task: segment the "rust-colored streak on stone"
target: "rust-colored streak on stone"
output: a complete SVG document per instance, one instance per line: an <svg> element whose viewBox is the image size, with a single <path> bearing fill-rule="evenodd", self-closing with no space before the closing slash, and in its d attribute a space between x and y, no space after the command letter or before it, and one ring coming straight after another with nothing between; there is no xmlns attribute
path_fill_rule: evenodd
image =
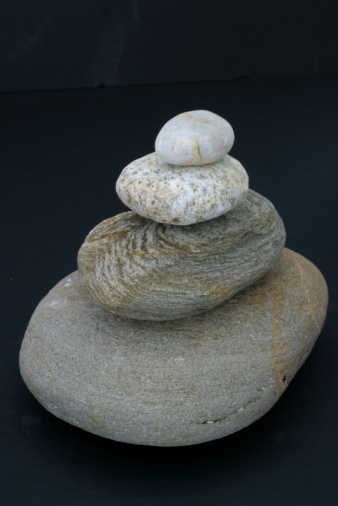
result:
<svg viewBox="0 0 338 506"><path fill-rule="evenodd" d="M310 262L299 254L285 249L283 255L286 260L292 256L293 261L281 261L278 266L279 273L289 282L285 285L278 283L278 278L273 285L273 292L269 298L271 309L271 355L272 367L275 377L277 390L283 391L308 356L314 344L316 338L322 329L323 321L319 316L326 312L328 300L328 293L325 281L319 270ZM293 334L299 333L299 341L292 340L290 333L284 331L292 322L293 328ZM301 340L301 336L306 339L306 344ZM307 332L300 332L305 328ZM291 297L293 302L289 305ZM289 306L289 311L285 307Z"/></svg>
<svg viewBox="0 0 338 506"><path fill-rule="evenodd" d="M285 340L285 335L283 331L283 306L284 294L283 287L279 287L279 293L277 289L270 299L271 309L271 353L272 367L276 382L277 391L280 391L286 384L282 382L285 376L285 371L287 367L288 359Z"/></svg>

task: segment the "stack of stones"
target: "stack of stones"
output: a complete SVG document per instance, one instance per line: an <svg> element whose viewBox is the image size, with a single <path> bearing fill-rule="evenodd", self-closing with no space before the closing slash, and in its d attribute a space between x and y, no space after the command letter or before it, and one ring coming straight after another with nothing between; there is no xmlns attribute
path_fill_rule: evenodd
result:
<svg viewBox="0 0 338 506"><path fill-rule="evenodd" d="M225 436L250 424L269 410L278 399L309 354L323 326L327 304L327 290L325 281L318 269L301 255L284 248L285 230L281 219L271 202L248 188L248 176L242 165L228 154L234 142L234 134L229 122L208 111L194 111L176 116L164 125L156 140L155 152L131 163L121 172L116 188L121 199L132 211L105 220L91 231L79 251L78 270L56 285L36 309L25 335L20 356L21 371L28 388L50 412L72 424L107 438L131 443L164 446L190 445Z"/></svg>

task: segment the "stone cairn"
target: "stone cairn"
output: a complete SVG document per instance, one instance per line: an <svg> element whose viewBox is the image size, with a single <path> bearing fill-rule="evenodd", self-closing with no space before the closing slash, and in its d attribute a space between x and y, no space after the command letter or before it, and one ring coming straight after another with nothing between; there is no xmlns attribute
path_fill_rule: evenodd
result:
<svg viewBox="0 0 338 506"><path fill-rule="evenodd" d="M234 131L226 120L208 111L193 111L178 115L165 124L156 139L155 152L133 162L124 169L118 179L116 189L121 200L133 210L103 221L89 233L78 254L78 270L57 284L39 304L28 326L20 353L20 366L23 379L35 397L52 413L65 421L106 438L137 444L163 446L178 446L200 443L225 436L246 426L265 414L276 402L309 354L324 324L327 305L327 288L324 278L313 264L295 252L284 248L285 232L282 220L271 202L248 188L248 176L242 165L228 154L234 142Z"/></svg>

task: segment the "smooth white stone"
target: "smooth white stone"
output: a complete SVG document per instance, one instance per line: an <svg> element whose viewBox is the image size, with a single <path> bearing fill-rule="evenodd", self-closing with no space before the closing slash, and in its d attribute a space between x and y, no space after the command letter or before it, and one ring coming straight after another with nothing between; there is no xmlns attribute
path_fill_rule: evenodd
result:
<svg viewBox="0 0 338 506"><path fill-rule="evenodd" d="M139 215L161 223L170 223L176 225L187 225L212 219L226 213L239 204L248 190L248 176L243 166L235 159L227 155L220 161L203 166L174 166L161 162L155 152L132 162L121 173L116 184L116 190L123 203Z"/></svg>
<svg viewBox="0 0 338 506"><path fill-rule="evenodd" d="M201 165L215 162L220 160L229 152L233 145L234 141L234 133L232 127L226 120L211 112L203 110L197 110L179 114L167 122L160 131L155 142L155 150L159 158L166 163L170 164L186 166L193 165Z"/></svg>

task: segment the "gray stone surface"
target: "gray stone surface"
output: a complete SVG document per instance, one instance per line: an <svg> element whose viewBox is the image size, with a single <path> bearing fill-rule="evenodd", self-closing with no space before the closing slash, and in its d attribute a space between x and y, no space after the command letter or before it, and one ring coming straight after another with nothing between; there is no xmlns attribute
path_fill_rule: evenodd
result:
<svg viewBox="0 0 338 506"><path fill-rule="evenodd" d="M282 221L274 207L266 198L250 190L239 206L225 215L213 220L189 226L175 226L157 223L131 212L122 214L104 221L92 230L79 250L78 265L85 288L96 301L117 314L125 317L160 321L188 317L211 309L261 277L277 263L285 241L285 231Z"/></svg>
<svg viewBox="0 0 338 506"><path fill-rule="evenodd" d="M193 318L167 322L149 322L121 318L99 307L82 290L77 272L62 280L39 305L32 318L23 341L20 357L21 374L28 387L38 400L54 415L72 424L104 437L135 444L165 446L189 445L223 437L248 425L266 413L278 399L309 354L321 330L325 318L327 303L327 288L323 277L316 267L303 257L289 250L284 250L279 264L263 278L213 310Z"/></svg>
<svg viewBox="0 0 338 506"><path fill-rule="evenodd" d="M159 160L155 153L151 153L129 164L121 173L116 184L116 190L121 200L131 209L142 216L152 219L158 222L179 225L186 225L205 221L220 216L238 205L248 189L248 176L244 168L239 161L227 155L221 161L201 166L191 166L187 167L167 164Z"/></svg>

